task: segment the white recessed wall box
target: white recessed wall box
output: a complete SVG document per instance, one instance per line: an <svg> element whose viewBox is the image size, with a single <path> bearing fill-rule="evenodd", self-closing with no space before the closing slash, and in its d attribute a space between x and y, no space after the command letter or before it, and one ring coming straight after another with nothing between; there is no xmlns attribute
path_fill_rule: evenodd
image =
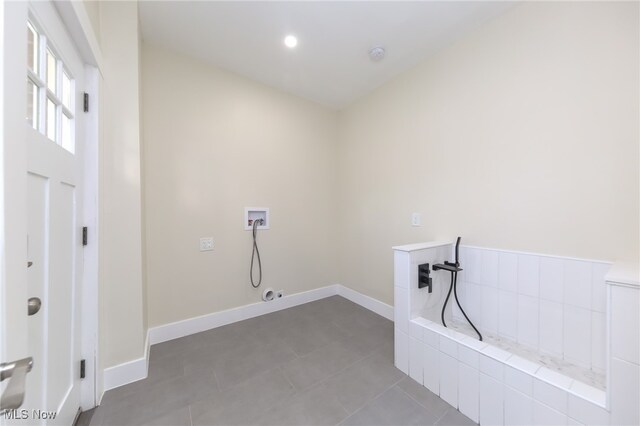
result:
<svg viewBox="0 0 640 426"><path fill-rule="evenodd" d="M269 229L270 225L269 208L259 207L245 207L244 216L244 230L252 230L253 228L254 221L259 221L257 228L259 230L264 230Z"/></svg>

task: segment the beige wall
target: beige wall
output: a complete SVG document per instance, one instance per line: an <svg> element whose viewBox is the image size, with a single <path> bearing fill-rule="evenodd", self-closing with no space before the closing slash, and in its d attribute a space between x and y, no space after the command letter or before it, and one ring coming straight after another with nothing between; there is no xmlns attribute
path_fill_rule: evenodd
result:
<svg viewBox="0 0 640 426"><path fill-rule="evenodd" d="M143 44L142 91L144 142L144 161L149 327L260 301L263 288L283 289L289 294L329 285L335 282L336 144L336 112L163 49ZM251 233L243 228L244 206L262 206L271 208L271 229L258 233L265 279L260 290L254 290L249 283L249 265L252 246ZM199 252L199 237L213 237L215 249L210 252Z"/></svg>
<svg viewBox="0 0 640 426"><path fill-rule="evenodd" d="M100 1L94 0L82 0L82 3L86 11L92 26L93 30L98 42L100 42L101 31L100 30Z"/></svg>
<svg viewBox="0 0 640 426"><path fill-rule="evenodd" d="M599 259L638 258L639 217L639 192L638 3L526 3L512 9L423 64L403 74L343 111L340 116L340 241L340 282L390 304L393 300L391 245L460 236L466 244ZM421 212L423 226L415 229L410 226L410 213Z"/></svg>
<svg viewBox="0 0 640 426"><path fill-rule="evenodd" d="M103 62L101 89L101 120L99 210L100 230L100 264L99 269L101 314L100 319L100 360L103 368L120 364L143 356L146 333L144 319L141 204L140 129L139 104L139 78L138 11L136 2L100 2L99 16Z"/></svg>

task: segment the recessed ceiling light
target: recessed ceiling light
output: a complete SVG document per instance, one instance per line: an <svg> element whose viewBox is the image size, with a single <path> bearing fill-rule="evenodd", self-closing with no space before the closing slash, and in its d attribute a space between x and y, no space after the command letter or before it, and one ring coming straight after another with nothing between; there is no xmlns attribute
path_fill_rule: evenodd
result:
<svg viewBox="0 0 640 426"><path fill-rule="evenodd" d="M297 38L293 35L287 35L284 39L284 44L289 48L294 48L296 47L298 42Z"/></svg>

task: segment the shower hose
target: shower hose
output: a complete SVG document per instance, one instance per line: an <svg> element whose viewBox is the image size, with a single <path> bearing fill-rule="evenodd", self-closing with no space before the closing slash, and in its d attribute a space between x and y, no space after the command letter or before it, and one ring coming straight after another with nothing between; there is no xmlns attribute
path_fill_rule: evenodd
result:
<svg viewBox="0 0 640 426"><path fill-rule="evenodd" d="M252 287L257 289L260 285L262 280L262 271L260 255L257 243L257 227L260 223L262 219L258 219L253 221L253 227L252 231L253 239L253 248L251 260L250 273L250 277ZM258 258L257 259L259 274L259 278L256 283L254 280L254 258Z"/></svg>
<svg viewBox="0 0 640 426"><path fill-rule="evenodd" d="M463 309L458 299L457 292L457 272L451 271L451 282L450 287L443 306L441 313L441 319L444 326L447 327L445 320L445 310L451 294L452 290L453 290L455 300L457 305L467 321L475 331L478 336L480 341L484 340L481 334L469 318Z"/></svg>

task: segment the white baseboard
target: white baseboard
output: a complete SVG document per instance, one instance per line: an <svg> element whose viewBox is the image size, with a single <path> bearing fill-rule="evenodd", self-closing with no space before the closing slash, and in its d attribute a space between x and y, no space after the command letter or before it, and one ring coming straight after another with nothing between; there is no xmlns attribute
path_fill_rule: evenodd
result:
<svg viewBox="0 0 640 426"><path fill-rule="evenodd" d="M151 328L147 332L144 356L109 368L104 370L104 391L112 389L146 378L148 374L149 346L153 345L215 328L295 306L311 302L335 295L339 295L392 321L393 321L393 307L382 302L339 284L336 284L300 293L293 294L270 302L260 302L171 323Z"/></svg>
<svg viewBox="0 0 640 426"><path fill-rule="evenodd" d="M363 294L343 285L337 285L338 290L337 294L369 310L391 321L394 321L394 307L371 297Z"/></svg>
<svg viewBox="0 0 640 426"><path fill-rule="evenodd" d="M197 333L251 318L310 302L338 294L337 285L329 286L290 295L268 302L260 302L209 314L159 326L150 329L150 340L152 345Z"/></svg>
<svg viewBox="0 0 640 426"><path fill-rule="evenodd" d="M146 337L144 352L142 357L111 367L105 369L103 373L103 394L98 397L98 405L99 405L105 392L112 389L140 380L145 379L148 375L148 370L150 343L150 334L148 330Z"/></svg>

